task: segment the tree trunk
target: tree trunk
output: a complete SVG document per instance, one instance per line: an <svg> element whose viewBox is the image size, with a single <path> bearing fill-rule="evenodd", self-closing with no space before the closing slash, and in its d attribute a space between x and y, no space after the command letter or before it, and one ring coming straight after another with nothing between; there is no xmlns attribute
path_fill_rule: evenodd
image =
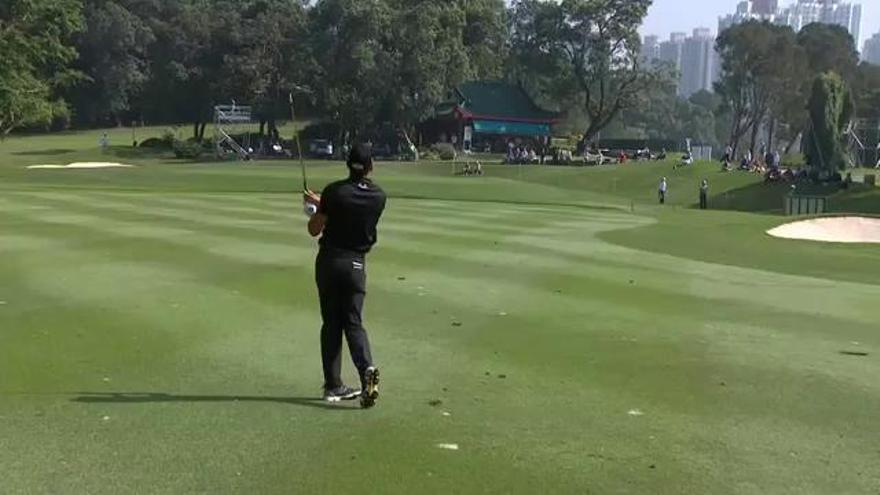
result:
<svg viewBox="0 0 880 495"><path fill-rule="evenodd" d="M751 128L750 145L750 151L753 157L755 156L755 150L757 142L758 136L760 130L762 119L756 119Z"/></svg>
<svg viewBox="0 0 880 495"><path fill-rule="evenodd" d="M199 128L197 140L201 143L204 139L204 135L207 123L206 122L202 122Z"/></svg>
<svg viewBox="0 0 880 495"><path fill-rule="evenodd" d="M265 119L261 119L260 121L259 134L261 137L265 135L265 131L266 121Z"/></svg>
<svg viewBox="0 0 880 495"><path fill-rule="evenodd" d="M193 130L193 137L195 140L199 140L199 129L200 123L201 122L197 121L194 123Z"/></svg>
<svg viewBox="0 0 880 495"><path fill-rule="evenodd" d="M795 144L796 143L800 140L803 133L803 131L798 131L800 132L796 133L792 139L787 145L784 151L784 155L789 155L791 152Z"/></svg>
<svg viewBox="0 0 880 495"><path fill-rule="evenodd" d="M774 145L774 141L776 124L776 118L770 120L770 125L768 139L767 150L768 152L773 149Z"/></svg>

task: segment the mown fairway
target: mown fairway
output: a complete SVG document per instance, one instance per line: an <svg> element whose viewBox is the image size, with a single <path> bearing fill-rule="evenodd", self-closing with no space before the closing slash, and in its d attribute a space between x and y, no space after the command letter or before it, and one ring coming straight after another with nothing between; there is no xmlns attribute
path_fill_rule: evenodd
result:
<svg viewBox="0 0 880 495"><path fill-rule="evenodd" d="M880 493L880 325L880 254L875 247L818 245L769 239L762 232L783 219L768 215L690 210L692 185L716 166L681 173L682 191L666 211L651 205L655 178L673 173L666 165L625 169L619 183L606 170L490 168L486 178L453 178L447 165L381 165L377 179L392 196L370 264L366 321L384 378L380 404L372 411L320 403L319 320L312 268L316 246L304 232L295 164L184 164L153 158L113 156L142 166L133 170L25 171L23 165L97 157L91 137L64 136L58 143L20 138L0 146L0 493L727 493ZM711 175L718 195L751 185L748 177ZM316 187L344 171L339 164L312 165Z"/></svg>

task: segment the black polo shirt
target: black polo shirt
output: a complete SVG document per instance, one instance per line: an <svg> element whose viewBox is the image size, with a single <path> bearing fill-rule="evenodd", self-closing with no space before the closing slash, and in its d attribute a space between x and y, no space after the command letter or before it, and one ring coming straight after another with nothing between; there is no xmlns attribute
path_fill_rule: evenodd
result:
<svg viewBox="0 0 880 495"><path fill-rule="evenodd" d="M321 247L352 252L361 255L368 253L377 240L377 225L386 205L386 196L380 187L368 179L357 180L350 178L329 184L323 191L318 212L327 216L326 224L320 243Z"/></svg>

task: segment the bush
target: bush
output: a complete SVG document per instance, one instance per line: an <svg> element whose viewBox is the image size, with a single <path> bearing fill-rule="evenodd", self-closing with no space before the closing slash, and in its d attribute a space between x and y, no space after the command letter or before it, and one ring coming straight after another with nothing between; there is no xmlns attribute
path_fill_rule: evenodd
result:
<svg viewBox="0 0 880 495"><path fill-rule="evenodd" d="M170 150L174 147L176 140L174 133L170 130L166 130L160 138L149 138L140 143L139 147Z"/></svg>
<svg viewBox="0 0 880 495"><path fill-rule="evenodd" d="M300 138L304 144L315 139L327 139L334 140L341 134L341 130L339 126L333 123L322 122L320 123L310 124L302 129L299 133Z"/></svg>
<svg viewBox="0 0 880 495"><path fill-rule="evenodd" d="M203 145L196 141L185 141L175 140L173 144L173 149L175 157L181 159L196 159L200 158L205 149Z"/></svg>
<svg viewBox="0 0 880 495"><path fill-rule="evenodd" d="M454 160L457 155L456 151L453 145L449 143L436 143L431 147L431 151L437 154L441 160L447 161Z"/></svg>
<svg viewBox="0 0 880 495"><path fill-rule="evenodd" d="M140 143L139 147L145 148L158 149L170 149L172 145L161 138L148 138Z"/></svg>

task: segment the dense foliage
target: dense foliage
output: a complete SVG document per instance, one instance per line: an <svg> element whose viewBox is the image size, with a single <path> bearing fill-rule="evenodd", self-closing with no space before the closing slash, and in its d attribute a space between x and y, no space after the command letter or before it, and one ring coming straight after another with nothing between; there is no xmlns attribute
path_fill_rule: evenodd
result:
<svg viewBox="0 0 880 495"><path fill-rule="evenodd" d="M290 116L292 97L299 111L333 124L336 139L386 127L406 139L462 81L501 78L524 87L539 103L568 117L560 129L590 139L597 135L682 141L685 137L720 148L729 143L754 149L759 129L770 129L771 138L793 144L808 128L807 104L815 77L833 70L853 92L860 117L876 115L879 76L874 66L858 66L854 43L845 30L832 26L810 25L796 35L790 28L754 22L736 26L719 36L718 47L724 62L716 94L702 92L685 101L676 96L674 71L661 65L641 66L638 29L652 0L312 0L6 0L0 4L0 132L63 126L85 127L142 123L189 123L194 139L203 138L215 104L251 104L269 133Z"/></svg>

